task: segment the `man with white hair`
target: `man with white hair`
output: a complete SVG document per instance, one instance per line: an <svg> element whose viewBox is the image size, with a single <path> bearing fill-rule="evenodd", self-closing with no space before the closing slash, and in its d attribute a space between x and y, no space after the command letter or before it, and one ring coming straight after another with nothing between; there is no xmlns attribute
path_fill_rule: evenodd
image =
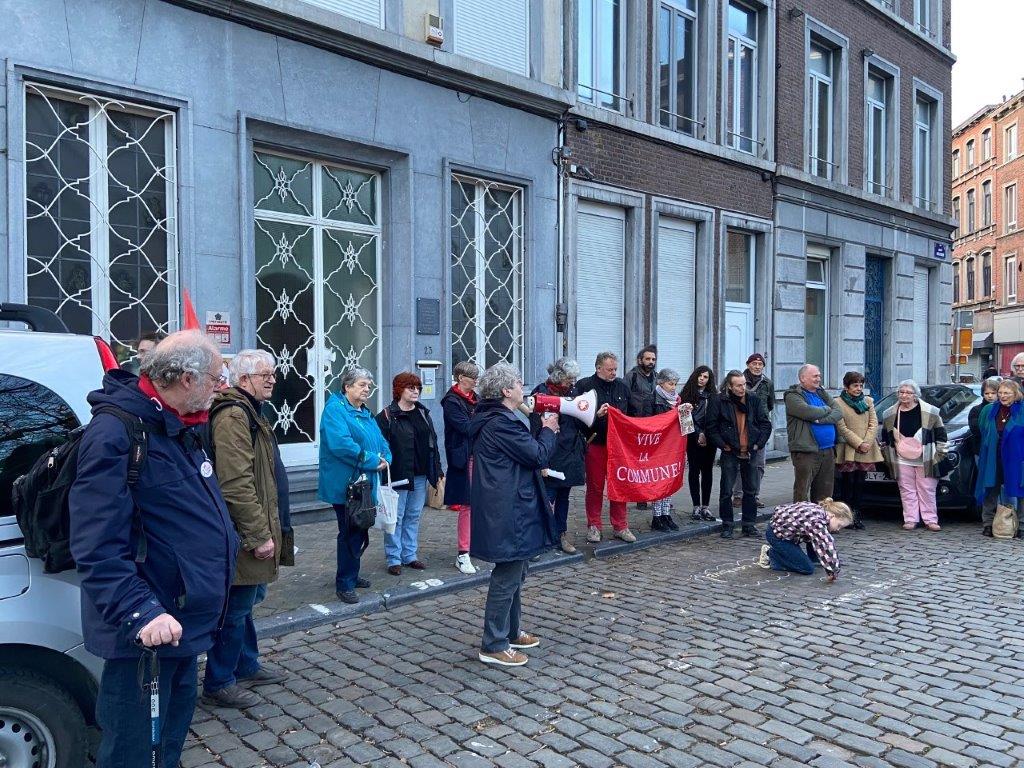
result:
<svg viewBox="0 0 1024 768"><path fill-rule="evenodd" d="M1024 385L1024 353L1019 353L1013 357L1011 363L1011 378L1019 384Z"/></svg>
<svg viewBox="0 0 1024 768"><path fill-rule="evenodd" d="M798 383L790 387L784 395L790 456L794 467L793 502L807 501L818 502L833 495L835 464L836 425L842 420L842 413L838 405L821 385L822 377L818 367L808 363L798 370Z"/></svg>
<svg viewBox="0 0 1024 768"><path fill-rule="evenodd" d="M276 443L271 426L261 413L262 404L271 398L276 380L275 358L265 350L241 350L228 365L230 387L217 393L210 414L210 452L223 495L241 542L238 558L221 630L208 654L203 686L203 701L222 707L245 708L259 703L260 699L244 686L284 683L285 675L260 664L252 613L261 586L277 580L283 555L292 553L292 542L284 542L278 508L278 493L275 471Z"/></svg>
<svg viewBox="0 0 1024 768"><path fill-rule="evenodd" d="M158 659L160 747L164 766L177 765L195 708L198 655L210 649L224 608L239 541L196 427L204 423L221 377L222 358L216 345L197 331L182 331L165 338L144 358L139 378L124 370L111 370L104 376L102 388L88 395L94 414L79 445L77 476L70 493L70 545L81 579L82 627L86 649L104 660L95 713L102 734L96 762L98 768L150 765L150 696L144 692L154 680L154 661ZM142 438L143 457L134 451L130 432Z"/></svg>

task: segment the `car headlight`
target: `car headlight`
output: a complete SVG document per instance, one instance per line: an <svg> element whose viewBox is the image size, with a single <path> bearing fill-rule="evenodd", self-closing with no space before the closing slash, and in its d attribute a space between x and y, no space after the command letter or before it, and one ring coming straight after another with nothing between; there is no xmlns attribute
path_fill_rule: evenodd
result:
<svg viewBox="0 0 1024 768"><path fill-rule="evenodd" d="M947 445L949 450L958 450L966 440L966 435L961 437L955 438L948 440Z"/></svg>

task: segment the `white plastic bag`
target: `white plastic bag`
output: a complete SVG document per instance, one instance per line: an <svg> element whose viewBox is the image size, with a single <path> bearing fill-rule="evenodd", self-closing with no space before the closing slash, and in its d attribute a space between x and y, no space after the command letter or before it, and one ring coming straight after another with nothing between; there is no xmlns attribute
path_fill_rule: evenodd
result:
<svg viewBox="0 0 1024 768"><path fill-rule="evenodd" d="M387 534L394 534L396 529L399 498L399 494L391 484L390 469L388 465L384 470L387 483L382 482L378 489L379 507L375 525Z"/></svg>

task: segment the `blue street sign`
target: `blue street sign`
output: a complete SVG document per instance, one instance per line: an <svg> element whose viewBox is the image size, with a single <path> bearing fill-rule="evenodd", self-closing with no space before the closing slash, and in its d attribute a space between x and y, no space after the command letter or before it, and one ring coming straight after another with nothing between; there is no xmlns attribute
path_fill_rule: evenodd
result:
<svg viewBox="0 0 1024 768"><path fill-rule="evenodd" d="M934 246L934 258L940 260L946 260L946 248L944 244L940 243L936 243Z"/></svg>

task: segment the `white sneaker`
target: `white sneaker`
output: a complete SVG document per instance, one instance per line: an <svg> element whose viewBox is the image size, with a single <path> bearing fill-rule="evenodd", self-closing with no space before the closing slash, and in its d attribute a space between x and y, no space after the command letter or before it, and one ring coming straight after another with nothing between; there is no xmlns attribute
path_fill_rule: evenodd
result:
<svg viewBox="0 0 1024 768"><path fill-rule="evenodd" d="M464 574L474 574L477 572L477 568L472 564L469 553L458 555L455 564L457 569Z"/></svg>
<svg viewBox="0 0 1024 768"><path fill-rule="evenodd" d="M596 526L590 526L588 529L587 538L587 542L592 543L597 543L601 541L601 531L600 527Z"/></svg>
<svg viewBox="0 0 1024 768"><path fill-rule="evenodd" d="M757 561L757 565L765 569L769 569L771 566L769 555L769 550L770 548L768 544L763 544L761 547L760 554Z"/></svg>

